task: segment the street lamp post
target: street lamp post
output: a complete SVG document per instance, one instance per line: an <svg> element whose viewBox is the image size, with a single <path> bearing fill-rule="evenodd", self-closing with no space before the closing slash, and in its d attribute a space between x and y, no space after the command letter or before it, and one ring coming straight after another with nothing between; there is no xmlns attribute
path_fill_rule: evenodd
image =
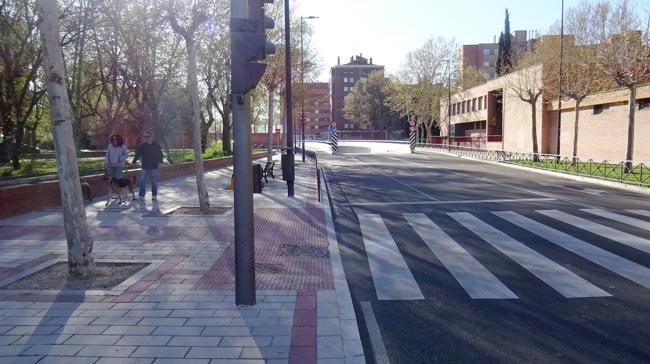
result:
<svg viewBox="0 0 650 364"><path fill-rule="evenodd" d="M285 95L286 99L285 104L286 109L287 141L287 156L282 160L283 164L283 177L287 183L288 197L294 197L295 160L294 159L295 154L294 141L294 133L292 99L291 55L290 30L290 16L289 0L284 0L285 30L285 78L286 82ZM288 176L284 177L284 171L286 170ZM285 162L288 166L284 166Z"/></svg>
<svg viewBox="0 0 650 364"><path fill-rule="evenodd" d="M560 51L559 74L559 85L558 108L558 112L557 119L558 117L557 128L557 145L556 143L557 162L559 162L561 158L560 156L561 126L561 118L562 96L562 77L563 55L563 31L564 9L564 0L562 0L561 5L561 19L560 42Z"/></svg>
<svg viewBox="0 0 650 364"><path fill-rule="evenodd" d="M300 19L300 34L301 38L300 42L301 68L301 88L302 86L301 95L301 118L302 148L302 162L305 162L305 124L304 101L305 88L304 83L304 61L303 38L303 21L307 19L317 19L317 16L309 16L305 17L301 16Z"/></svg>
<svg viewBox="0 0 650 364"><path fill-rule="evenodd" d="M451 112L451 60L449 59L447 60L448 76L448 102L447 107L448 111L447 116L448 121L447 125L448 127L447 131L448 141L448 150L452 149L451 148L451 132L450 126Z"/></svg>

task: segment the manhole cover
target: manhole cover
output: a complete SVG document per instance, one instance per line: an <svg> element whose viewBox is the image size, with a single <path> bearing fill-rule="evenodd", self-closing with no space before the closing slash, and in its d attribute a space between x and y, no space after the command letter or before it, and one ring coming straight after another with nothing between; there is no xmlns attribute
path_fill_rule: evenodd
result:
<svg viewBox="0 0 650 364"><path fill-rule="evenodd" d="M265 274L277 274L282 272L282 264L262 263L256 263L255 265L255 269L256 273Z"/></svg>
<svg viewBox="0 0 650 364"><path fill-rule="evenodd" d="M202 212L199 207L180 207L168 213L170 215L191 215L198 216L221 215L231 210L233 207L211 207L206 210Z"/></svg>
<svg viewBox="0 0 650 364"><path fill-rule="evenodd" d="M306 245L282 244L281 248L280 255L285 256L301 256L319 258L325 258L329 256L329 251L325 248Z"/></svg>

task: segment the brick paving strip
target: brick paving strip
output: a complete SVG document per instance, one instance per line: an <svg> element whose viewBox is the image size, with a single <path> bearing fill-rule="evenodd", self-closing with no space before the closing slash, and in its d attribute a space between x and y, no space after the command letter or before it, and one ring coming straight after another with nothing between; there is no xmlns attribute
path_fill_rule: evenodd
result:
<svg viewBox="0 0 650 364"><path fill-rule="evenodd" d="M0 363L170 363L318 363L365 363L364 356L327 202L317 203L313 165L298 165L296 171L307 182L296 189L296 199L287 200L277 181L256 198L255 211L256 262L276 269L256 273L257 304L249 307L234 305L234 256L232 220L225 216L215 218L178 216L171 217L158 213L149 216L131 208L99 212L91 228L95 238L96 259L132 259L163 262L118 295L91 295L0 292ZM65 257L66 245L58 211L47 211L0 222L0 280L28 271L51 259ZM191 206L196 204L192 178L187 177L168 181L161 187L164 210L174 206ZM224 183L212 181L214 206L232 204L231 192L222 192ZM286 244L299 248L329 250L329 256L311 256L285 253ZM103 207L92 205L91 211Z"/></svg>

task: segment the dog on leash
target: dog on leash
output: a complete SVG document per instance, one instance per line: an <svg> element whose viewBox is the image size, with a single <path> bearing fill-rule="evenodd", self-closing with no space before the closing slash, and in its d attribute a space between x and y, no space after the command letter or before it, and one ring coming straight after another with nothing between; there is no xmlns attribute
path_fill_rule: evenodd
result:
<svg viewBox="0 0 650 364"><path fill-rule="evenodd" d="M93 199L92 196L92 192L90 184L83 178L81 178L80 181L82 191L83 201L87 200L91 203Z"/></svg>
<svg viewBox="0 0 650 364"><path fill-rule="evenodd" d="M106 183L108 192L108 196L106 206L110 204L113 192L117 192L118 196L118 204L127 203L127 196L126 193L122 199L122 192L126 187L131 192L132 196L132 201L135 201L134 187L136 183L136 179L135 174L132 179L124 178L119 178L119 179L110 177L106 172L102 180Z"/></svg>

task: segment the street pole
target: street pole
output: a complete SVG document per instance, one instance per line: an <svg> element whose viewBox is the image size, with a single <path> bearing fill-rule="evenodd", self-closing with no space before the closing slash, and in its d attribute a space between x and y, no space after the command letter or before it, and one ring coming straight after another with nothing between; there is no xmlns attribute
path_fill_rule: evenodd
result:
<svg viewBox="0 0 650 364"><path fill-rule="evenodd" d="M302 87L301 94L301 124L302 122L301 130L302 136L301 134L302 142L302 162L305 163L305 124L304 101L305 88L304 81L304 65L303 42L303 23L304 19L301 15L300 20L300 45L301 67L301 89Z"/></svg>
<svg viewBox="0 0 650 364"><path fill-rule="evenodd" d="M448 136L448 151L450 151L451 147L450 143L451 139L450 132L451 106L451 74L450 59L447 60L448 68L448 106L447 104L448 112L448 128L447 132Z"/></svg>
<svg viewBox="0 0 650 364"><path fill-rule="evenodd" d="M294 138L293 112L292 103L292 87L291 64L290 22L289 0L284 0L285 30L285 74L286 84L285 101L287 121L287 153L288 157L284 160L289 163L288 167L283 169L283 171L288 170L293 174L295 161ZM294 197L294 176L292 175L286 177L282 176L287 181L288 197Z"/></svg>
<svg viewBox="0 0 650 364"><path fill-rule="evenodd" d="M557 157L557 162L559 162L561 157L560 158L561 124L561 118L562 96L562 77L563 55L563 30L564 8L564 0L562 0L561 5L561 22L560 45L560 51L559 74L559 87L558 106L557 141L556 147Z"/></svg>
<svg viewBox="0 0 650 364"><path fill-rule="evenodd" d="M234 219L235 241L235 289L237 305L252 305L256 304L255 279L254 229L253 202L253 184L251 146L250 93L236 93L232 92L233 118L234 148ZM236 0L231 0L231 18L248 19L248 9L246 1Z"/></svg>
<svg viewBox="0 0 650 364"><path fill-rule="evenodd" d="M304 97L306 89L304 83L304 60L303 39L304 35L303 30L303 21L309 19L317 19L317 16L309 16L305 17L301 16L300 19L300 38L301 72L301 88L302 86L301 95L301 118L302 128L301 126L302 134L302 162L305 162L305 124L304 101Z"/></svg>

